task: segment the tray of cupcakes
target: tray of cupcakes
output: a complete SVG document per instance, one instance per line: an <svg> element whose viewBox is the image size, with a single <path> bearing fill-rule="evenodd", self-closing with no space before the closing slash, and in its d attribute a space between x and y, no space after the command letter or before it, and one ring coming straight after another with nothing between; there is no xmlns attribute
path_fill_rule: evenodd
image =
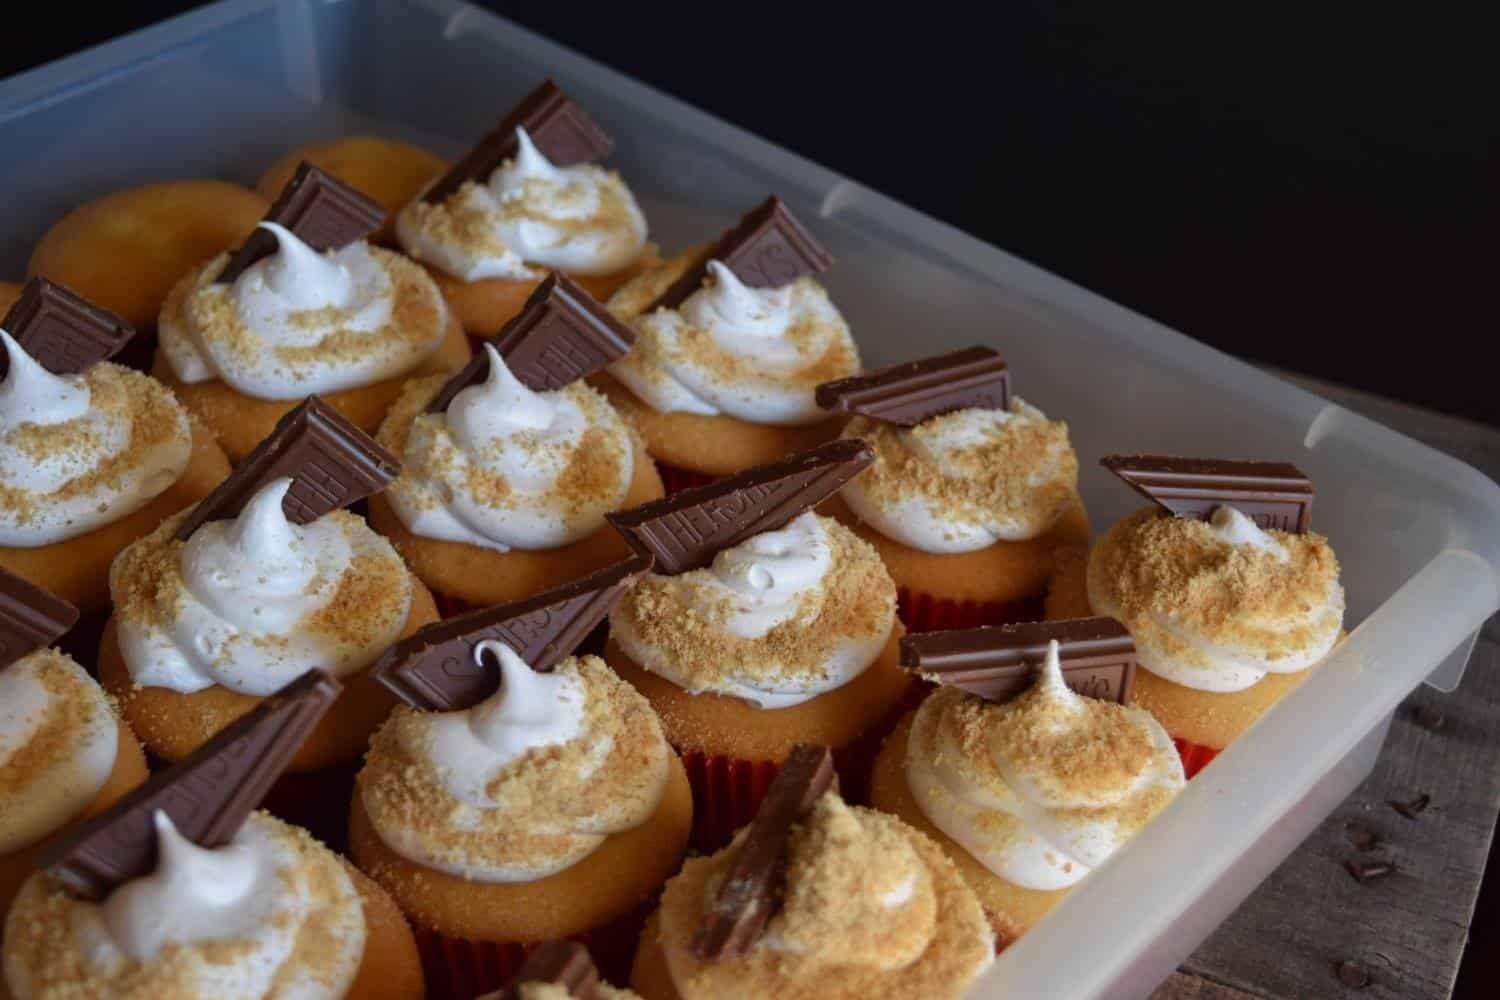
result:
<svg viewBox="0 0 1500 1000"><path fill-rule="evenodd" d="M0 997L609 998L1145 995L1370 768L1391 712L1500 602L1500 488L1464 468L490 16L444 0L333 4L228 2L0 86L0 125L19 154L1 168L18 205L0 249L18 280L0 294ZM230 133L251 174L198 139ZM387 66L378 79L332 71L352 60ZM99 124L128 110L131 130Z"/></svg>

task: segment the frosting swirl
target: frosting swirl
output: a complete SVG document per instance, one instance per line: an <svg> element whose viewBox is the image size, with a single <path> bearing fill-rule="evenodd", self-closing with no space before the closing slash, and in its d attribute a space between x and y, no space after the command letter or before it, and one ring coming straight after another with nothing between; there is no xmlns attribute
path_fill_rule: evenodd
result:
<svg viewBox="0 0 1500 1000"><path fill-rule="evenodd" d="M214 283L229 257L223 253L188 275L170 292L159 321L160 349L179 380L189 384L219 379L244 395L264 399L298 399L311 394L341 391L396 377L416 367L439 347L446 336L447 310L437 287L421 268L396 254L360 241L321 255L280 225L264 221L260 226L276 235L279 250L249 266L230 285Z"/></svg>
<svg viewBox="0 0 1500 1000"><path fill-rule="evenodd" d="M96 364L82 376L58 376L45 369L2 329L0 341L9 359L8 369L0 385L0 546L37 547L76 537L134 513L176 482L188 466L193 434L186 413L163 385L144 375L107 362Z"/></svg>
<svg viewBox="0 0 1500 1000"><path fill-rule="evenodd" d="M243 1000L338 1000L346 995L363 958L367 931L360 895L339 859L303 832L260 812L252 815L228 844L210 851L180 836L164 813L156 813L159 854L156 871L123 884L101 903L76 900L34 875L19 896L6 927L4 960L5 980L17 1000L54 996L140 1000L186 997L234 998Z"/></svg>
<svg viewBox="0 0 1500 1000"><path fill-rule="evenodd" d="M1295 673L1313 667L1329 653L1341 634L1345 602L1337 558L1322 535L1263 531L1233 507L1219 507L1208 522L1163 516L1153 506L1117 523L1097 544L1089 559L1086 586L1095 613L1111 616L1125 624L1134 639L1140 664L1164 679L1199 691L1232 692L1250 687L1270 673Z"/></svg>
<svg viewBox="0 0 1500 1000"><path fill-rule="evenodd" d="M111 567L110 584L116 611L119 643L126 667L137 685L189 693L217 685L252 696L267 696L316 666L342 678L365 668L397 637L406 622L412 598L411 580L398 555L356 515L335 510L303 526L287 521L281 501L292 481L283 477L260 489L235 519L206 523L184 543L171 537L187 511L123 551Z"/></svg>
<svg viewBox="0 0 1500 1000"><path fill-rule="evenodd" d="M0 670L0 857L36 843L73 819L97 796L115 767L120 728L113 710L102 689L69 655L51 649L35 652Z"/></svg>
<svg viewBox="0 0 1500 1000"><path fill-rule="evenodd" d="M645 245L647 224L638 204L617 173L589 163L557 168L535 147L524 128L517 127L518 154L495 169L485 183L467 182L441 204L430 204L419 197L407 205L397 218L397 236L410 255L467 283L488 278L525 279L539 277L546 268L577 275L605 275L620 271L636 259Z"/></svg>
<svg viewBox="0 0 1500 1000"><path fill-rule="evenodd" d="M625 502L634 472L634 443L630 431L608 401L581 380L556 391L533 392L514 377L492 345L485 344L490 364L487 379L458 393L443 413L424 412L446 380L446 375L409 382L376 437L402 459L402 474L384 495L399 519L415 535L479 546L499 551L549 549L575 542L605 527L604 515Z"/></svg>
<svg viewBox="0 0 1500 1000"><path fill-rule="evenodd" d="M1077 484L1078 465L1064 422L1048 420L1041 411L1013 396L1009 410L964 409L934 417L907 429L857 415L845 429L842 436L864 438L876 452L876 462L844 487L842 497L855 515L885 536L913 548L932 553L964 553L986 548L999 542L1029 540L1049 530L1070 507L1078 503Z"/></svg>
<svg viewBox="0 0 1500 1000"><path fill-rule="evenodd" d="M438 713L399 708L374 737L357 790L377 835L392 850L420 865L483 882L503 883L535 881L573 866L597 849L609 835L638 827L655 813L665 792L671 753L659 723L644 698L618 678L595 656L568 658L548 673L533 672L507 645L486 640L474 652L498 662L502 686L489 699L465 711Z"/></svg>
<svg viewBox="0 0 1500 1000"><path fill-rule="evenodd" d="M1183 767L1170 737L1148 711L1080 696L1065 685L1053 641L1040 676L1030 689L1008 703L994 704L951 687L940 687L924 701L914 718L904 767L909 787L926 817L998 877L1031 890L1058 890L1072 886L1111 855L1160 811L1185 784Z"/></svg>
<svg viewBox="0 0 1500 1000"><path fill-rule="evenodd" d="M720 854L686 861L682 874L667 884L660 913L660 941L677 993L686 1000L770 996L840 998L879 996L955 997L993 961L994 938L977 900L938 846L891 815L847 805L831 791L819 800L788 840L785 894L780 908L747 955L710 962L698 959L689 946L728 863L742 846L743 832Z"/></svg>
<svg viewBox="0 0 1500 1000"><path fill-rule="evenodd" d="M621 599L610 616L611 636L637 664L693 693L710 692L742 698L766 710L797 705L849 683L875 662L889 640L895 613L895 586L873 548L834 520L807 512L777 531L763 533L718 553L709 567L673 576L647 575Z"/></svg>
<svg viewBox="0 0 1500 1000"><path fill-rule="evenodd" d="M829 418L813 398L817 384L855 374L861 365L849 328L821 285L809 275L780 288L759 289L748 287L717 260L708 262L709 275L702 287L687 297L678 309L660 308L635 318L636 342L627 355L609 367L609 372L655 411L728 416L756 423L797 426L818 423ZM638 297L638 289L627 284L609 303L613 309ZM653 273L642 279L659 280Z"/></svg>

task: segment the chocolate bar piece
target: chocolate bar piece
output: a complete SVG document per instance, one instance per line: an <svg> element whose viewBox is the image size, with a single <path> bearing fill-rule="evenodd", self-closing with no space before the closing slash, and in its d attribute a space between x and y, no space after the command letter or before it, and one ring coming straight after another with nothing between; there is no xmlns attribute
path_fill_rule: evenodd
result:
<svg viewBox="0 0 1500 1000"><path fill-rule="evenodd" d="M185 541L206 522L236 517L256 492L277 478L290 477L294 480L282 503L288 520L305 525L333 509L345 506L383 489L400 474L397 459L317 396L310 396L280 420L275 428L186 518L175 533L176 540Z"/></svg>
<svg viewBox="0 0 1500 1000"><path fill-rule="evenodd" d="M489 133L422 195L427 203L441 203L461 188L466 181L486 182L490 175L506 161L514 158L518 147L516 128L524 128L533 144L554 166L563 167L605 159L613 150L614 142L595 121L551 80L547 79L516 106L494 130Z"/></svg>
<svg viewBox="0 0 1500 1000"><path fill-rule="evenodd" d="M717 260L729 268L746 285L757 288L772 288L784 286L805 275L825 272L832 266L833 257L792 214L777 196L772 195L719 238L692 267L641 312L648 313L658 308L676 308L704 283L710 261Z"/></svg>
<svg viewBox="0 0 1500 1000"><path fill-rule="evenodd" d="M476 647L485 640L503 641L536 671L546 672L568 656L605 616L622 594L652 567L650 556L636 556L571 582L518 602L480 609L430 624L392 645L373 667L373 677L412 707L438 711L458 711L472 706L491 696L499 688L500 676L494 666L479 661Z"/></svg>
<svg viewBox="0 0 1500 1000"><path fill-rule="evenodd" d="M24 579L0 568L0 671L34 651L49 646L72 628L80 616L76 607Z"/></svg>
<svg viewBox="0 0 1500 1000"><path fill-rule="evenodd" d="M691 945L699 958L710 961L744 954L757 942L780 902L784 887L784 861L788 838L794 826L833 785L836 777L829 748L801 743L794 747L767 791L756 816L741 839L739 851L724 874Z"/></svg>
<svg viewBox="0 0 1500 1000"><path fill-rule="evenodd" d="M634 342L634 334L573 279L555 272L536 289L518 315L491 341L517 379L536 392L558 390L624 356ZM430 413L443 412L461 390L484 381L489 367L487 352L480 351L444 385L427 409Z"/></svg>
<svg viewBox="0 0 1500 1000"><path fill-rule="evenodd" d="M598 1000L602 995L600 990L601 978L596 967L584 946L574 941L552 940L540 945L531 953L501 993L490 995L491 1000L522 1000L521 986L528 983L545 984L559 987L573 1000Z"/></svg>
<svg viewBox="0 0 1500 1000"><path fill-rule="evenodd" d="M860 414L884 422L909 427L953 410L976 408L1003 410L1009 409L1009 369L996 351L982 346L884 368L868 374L824 383L816 388L816 401L823 409Z"/></svg>
<svg viewBox="0 0 1500 1000"><path fill-rule="evenodd" d="M36 863L51 879L75 897L100 901L123 883L151 872L156 864L157 842L153 816L163 810L184 837L208 849L230 842L250 813L256 808L341 691L339 683L321 670L312 670L270 696L186 758L154 775L103 813L83 823L42 852Z"/></svg>
<svg viewBox="0 0 1500 1000"><path fill-rule="evenodd" d="M263 220L281 225L315 250L320 252L344 247L375 232L384 222L386 213L382 206L358 190L304 160L271 207ZM275 234L258 227L232 255L215 282L231 283L249 266L277 251L279 244Z"/></svg>
<svg viewBox="0 0 1500 1000"><path fill-rule="evenodd" d="M47 370L58 375L82 374L94 365L117 354L134 334L134 329L117 315L93 304L46 278L37 277L29 280L0 325L29 355ZM8 356L0 356L0 379L8 372Z"/></svg>
<svg viewBox="0 0 1500 1000"><path fill-rule="evenodd" d="M1289 463L1186 458L1166 456L1129 456L1113 455L1102 458L1100 463L1139 493L1178 517L1207 521L1218 506L1232 506L1262 528L1295 533L1308 532L1315 490L1307 475Z"/></svg>
<svg viewBox="0 0 1500 1000"><path fill-rule="evenodd" d="M658 574L676 575L708 564L719 551L752 536L780 527L827 498L874 461L873 450L860 439L841 439L703 486L691 488L625 511L605 515L637 552L654 555Z"/></svg>
<svg viewBox="0 0 1500 1000"><path fill-rule="evenodd" d="M1070 688L1085 696L1127 704L1136 671L1135 644L1123 625L1110 617L1089 618L909 634L900 639L900 663L934 682L955 686L992 702L1007 702L1028 688L1044 661L1050 640L1057 640L1063 677Z"/></svg>

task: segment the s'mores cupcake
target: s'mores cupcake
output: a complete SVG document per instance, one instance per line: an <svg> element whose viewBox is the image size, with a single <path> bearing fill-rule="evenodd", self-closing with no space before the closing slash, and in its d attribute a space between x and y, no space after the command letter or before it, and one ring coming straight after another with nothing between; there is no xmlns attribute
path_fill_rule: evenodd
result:
<svg viewBox="0 0 1500 1000"><path fill-rule="evenodd" d="M0 921L34 866L38 852L74 825L101 812L147 778L145 759L139 744L98 684L70 656L46 646L63 635L78 619L77 608L0 569Z"/></svg>
<svg viewBox="0 0 1500 1000"><path fill-rule="evenodd" d="M826 748L802 745L792 751L754 820L717 854L690 859L667 887L659 910L647 926L634 966L631 985L647 1000L698 1000L763 997L863 1000L872 997L915 997L955 1000L994 962L994 938L974 893L936 843L892 815L845 804L835 788L831 756Z"/></svg>
<svg viewBox="0 0 1500 1000"><path fill-rule="evenodd" d="M842 433L866 441L876 453L875 463L846 486L828 508L877 548L898 586L901 617L908 628L917 632L1038 619L1057 547L1087 542L1090 526L1076 487L1078 468L1065 423L1048 419L1041 411L1010 392L1009 370L996 351L975 347L818 386L817 399L829 411L854 415Z"/></svg>
<svg viewBox="0 0 1500 1000"><path fill-rule="evenodd" d="M647 696L684 759L695 795L694 845L704 850L722 846L734 829L748 822L791 745L812 739L833 748L847 786L857 788L884 730L911 686L897 661L895 587L873 548L837 522L809 510L870 461L870 453L860 442L844 440L610 517L637 549L655 557L655 570L625 595L611 615L606 658L618 674Z"/></svg>
<svg viewBox="0 0 1500 1000"><path fill-rule="evenodd" d="M611 153L615 144L578 104L547 79L455 165L429 185L398 214L396 228L399 242L409 255L426 266L465 330L475 337L491 337L519 312L539 283L551 272L567 273L602 301L635 275L659 262L655 246L647 242L647 223L631 191L619 174L596 164Z"/></svg>
<svg viewBox="0 0 1500 1000"><path fill-rule="evenodd" d="M383 210L366 196L308 163L300 166L254 234L234 252L218 255L187 272L167 296L158 322L160 346L153 370L211 429L230 458L237 461L269 433L279 419L309 395L318 394L361 429L374 432L407 376L459 369L470 358L467 343L427 273L406 258L365 241L385 218Z"/></svg>
<svg viewBox="0 0 1500 1000"><path fill-rule="evenodd" d="M662 484L637 435L582 377L628 350L631 333L567 276L553 275L540 286L525 309L470 364L452 377L434 376L409 382L379 431L378 442L402 459L402 473L388 490L371 500L371 522L395 544L418 576L445 600L445 612L521 599L625 558L630 549L605 520L606 513L661 497Z"/></svg>
<svg viewBox="0 0 1500 1000"><path fill-rule="evenodd" d="M612 312L635 327L635 347L597 379L624 416L639 429L662 470L668 492L744 470L826 442L837 435L843 423L819 407L813 393L820 383L852 375L860 369L860 358L848 326L816 275L831 267L832 257L773 195L712 244L690 250L633 280L608 301Z"/></svg>
<svg viewBox="0 0 1500 1000"><path fill-rule="evenodd" d="M102 612L108 604L107 574L110 563L125 546L157 527L168 515L203 498L229 471L228 462L208 431L192 419L167 388L154 379L108 361L134 334L120 318L43 279L31 280L0 322L0 565L89 612Z"/></svg>
<svg viewBox="0 0 1500 1000"><path fill-rule="evenodd" d="M1093 611L1122 621L1135 640L1141 668L1134 690L1133 702L1150 710L1178 742L1190 775L1238 737L1279 700L1299 685L1331 652L1343 634L1344 596L1337 559L1326 538L1309 530L1314 488L1303 472L1283 463L1112 456L1102 463L1154 503L1114 525L1092 548L1085 575L1086 598Z"/></svg>
<svg viewBox="0 0 1500 1000"><path fill-rule="evenodd" d="M440 995L467 996L502 985L540 942L557 937L585 941L608 975L624 975L648 903L680 862L691 824L691 797L684 772L649 704L596 657L569 655L619 595L650 563L636 559L517 604L484 609L437 623L394 647L375 673L406 701L377 732L357 780L350 826L351 853L361 868L388 890L415 925L431 985Z"/></svg>
<svg viewBox="0 0 1500 1000"><path fill-rule="evenodd" d="M226 997L421 1000L425 991L412 934L387 896L373 883L306 833L253 808L337 693L337 682L314 671L280 691L188 759L166 770L47 849L9 914L3 946L3 982L13 1000L67 997L125 1000L215 1000Z"/></svg>
<svg viewBox="0 0 1500 1000"><path fill-rule="evenodd" d="M1117 621L1095 618L909 635L903 641L903 663L940 684L914 713L903 719L879 753L871 784L871 803L928 834L946 851L979 899L1002 947L1028 930L1072 888L1145 826L1185 786L1184 770L1169 735L1148 711L1127 705L1135 672L1131 639Z"/></svg>

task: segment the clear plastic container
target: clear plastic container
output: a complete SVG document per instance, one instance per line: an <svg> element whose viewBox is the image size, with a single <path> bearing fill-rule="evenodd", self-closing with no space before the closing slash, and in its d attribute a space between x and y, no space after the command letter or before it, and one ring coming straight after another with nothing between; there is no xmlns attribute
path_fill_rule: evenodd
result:
<svg viewBox="0 0 1500 1000"><path fill-rule="evenodd" d="M857 184L487 14L451 0L370 0L366 2L232 0L0 83L0 175L7 202L0 275L20 277L31 247L49 223L83 200L126 186L172 177L215 176L251 182L275 156L305 141L359 132L393 135L455 154L545 74L558 78L618 139L617 165L641 197L658 241L671 250L716 232L772 189L783 196L839 258L827 281L872 364L983 341L1004 351L1021 395L1069 422L1084 468L1081 486L1097 529L1106 526L1138 502L1094 462L1112 450L1288 459L1308 470L1318 486L1315 527L1330 536L1342 561L1353 633L1329 663L1216 762L1143 835L1082 884L1046 921L1002 956L974 996L1131 997L1146 995L1371 770L1395 706L1426 678L1448 690L1457 682L1477 628L1500 604L1500 487L1470 467L1145 319ZM1090 239L1086 219L1074 221L1079 239Z"/></svg>

